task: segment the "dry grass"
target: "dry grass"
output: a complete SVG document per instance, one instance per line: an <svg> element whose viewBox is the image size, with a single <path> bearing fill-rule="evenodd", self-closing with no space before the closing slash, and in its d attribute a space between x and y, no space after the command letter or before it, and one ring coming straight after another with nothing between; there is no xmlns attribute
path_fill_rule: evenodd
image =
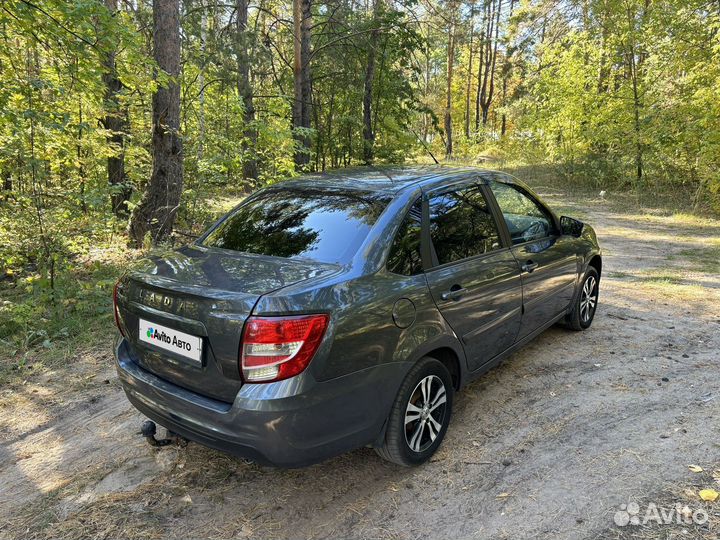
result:
<svg viewBox="0 0 720 540"><path fill-rule="evenodd" d="M78 485L61 489L36 501L19 516L15 516L14 522L8 530L15 535L31 538L43 539L120 538L149 540L159 538L166 538L171 535L167 526L173 521L163 513L156 512L159 508L166 511L173 496L150 484L129 492L113 493L104 495L85 504L74 505L71 499L78 491ZM97 481L98 477L90 475L89 481Z"/></svg>

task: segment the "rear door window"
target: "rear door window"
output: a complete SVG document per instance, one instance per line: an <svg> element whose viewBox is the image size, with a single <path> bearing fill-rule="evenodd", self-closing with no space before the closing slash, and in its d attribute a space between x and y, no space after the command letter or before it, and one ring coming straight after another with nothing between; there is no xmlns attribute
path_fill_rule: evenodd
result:
<svg viewBox="0 0 720 540"><path fill-rule="evenodd" d="M387 268L390 272L409 276L418 274L423 271L420 247L421 241L421 230L422 208L421 201L419 198L407 213L401 225L396 234L388 257Z"/></svg>
<svg viewBox="0 0 720 540"><path fill-rule="evenodd" d="M326 263L344 263L350 260L367 236L369 231L390 200L390 196L362 190L306 189L293 187L266 190L239 206L215 229L202 240L201 245L248 253L281 257L309 259Z"/></svg>
<svg viewBox="0 0 720 540"><path fill-rule="evenodd" d="M473 186L431 196L430 201L430 230L433 246L440 265L486 253L500 248L501 244L497 225L479 186Z"/></svg>

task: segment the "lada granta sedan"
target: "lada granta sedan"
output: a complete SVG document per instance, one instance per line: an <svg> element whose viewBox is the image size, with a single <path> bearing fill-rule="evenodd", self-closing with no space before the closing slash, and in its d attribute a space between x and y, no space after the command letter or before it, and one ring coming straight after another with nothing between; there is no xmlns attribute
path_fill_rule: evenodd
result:
<svg viewBox="0 0 720 540"><path fill-rule="evenodd" d="M419 167L349 169L279 182L248 197L192 244L170 252L154 252L120 279L115 289L115 314L120 333L116 347L117 371L129 401L149 418L187 439L257 461L285 467L304 466L362 446L373 446L381 457L404 466L422 464L438 449L450 423L454 393L556 322L575 330L587 330L595 316L602 265L601 253L593 228L574 219L557 216L526 184L504 173L469 168Z"/></svg>

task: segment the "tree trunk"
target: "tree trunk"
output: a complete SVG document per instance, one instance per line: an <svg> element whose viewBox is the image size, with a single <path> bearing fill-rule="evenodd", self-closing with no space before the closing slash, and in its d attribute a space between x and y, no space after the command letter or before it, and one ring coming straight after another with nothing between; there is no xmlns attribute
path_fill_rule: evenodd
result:
<svg viewBox="0 0 720 540"><path fill-rule="evenodd" d="M107 158L107 171L110 188L110 200L113 213L119 218L127 218L128 214L127 202L132 194L132 187L127 179L125 171L125 138L128 131L128 111L119 102L119 96L122 89L122 84L118 77L116 67L116 51L112 48L105 56L103 60L103 82L105 86L105 108L106 114L102 122L104 127L108 132L106 138L108 144L113 150L113 154ZM118 10L118 0L105 0L105 6L114 15Z"/></svg>
<svg viewBox="0 0 720 540"><path fill-rule="evenodd" d="M506 134L507 126L507 122L506 113L504 109L501 116L501 137L504 137ZM503 77L502 94L502 98L503 106L504 108L506 103L507 97L507 78Z"/></svg>
<svg viewBox="0 0 720 540"><path fill-rule="evenodd" d="M499 28L502 5L502 0L495 1L491 0L493 6L493 10L488 21L488 28L487 37L489 41L486 50L486 57L485 70L480 99L480 105L482 112L482 123L486 126L489 116L489 110L493 99L496 62L499 37Z"/></svg>
<svg viewBox="0 0 720 540"><path fill-rule="evenodd" d="M641 186L644 180L644 147L642 139L642 129L641 114L643 106L640 84L642 83L642 68L645 57L642 45L637 43L634 31L641 36L644 29L644 23L651 5L650 0L645 0L641 11L636 15L629 7L627 11L628 21L628 27L632 29L630 33L630 41L627 53L633 94L633 121L635 149L635 164L637 185Z"/></svg>
<svg viewBox="0 0 720 540"><path fill-rule="evenodd" d="M379 21L380 0L374 0L373 9L373 21L372 23L375 28L370 32L370 38L367 63L364 82L363 107L363 159L366 165L372 164L374 157L374 140L375 136L373 128L372 115L372 109L373 87L375 75L376 51L376 47L379 35L379 31L377 28Z"/></svg>
<svg viewBox="0 0 720 540"><path fill-rule="evenodd" d="M335 87L331 92L328 110L328 116L326 130L327 146L327 150L330 154L331 164L333 168L336 166L335 151L335 144L332 143L332 131L335 97ZM325 152L323 153L322 168L323 172L326 168L326 163Z"/></svg>
<svg viewBox="0 0 720 540"><path fill-rule="evenodd" d="M2 179L2 188L0 188L0 202L8 200L11 198L11 192L13 189L13 184L12 177L9 171L4 171L0 176Z"/></svg>
<svg viewBox="0 0 720 540"><path fill-rule="evenodd" d="M609 25L607 12L603 12L601 22L602 27L600 45L600 54L598 76L597 93L599 94L607 92L609 88L609 81L611 66L608 65L609 55L607 49L608 48L607 41L608 43Z"/></svg>
<svg viewBox="0 0 720 540"><path fill-rule="evenodd" d="M365 75L363 101L363 160L366 165L372 164L374 159L374 134L372 124L372 104L373 84L375 72L375 49L373 40L368 54L368 58Z"/></svg>
<svg viewBox="0 0 720 540"><path fill-rule="evenodd" d="M311 127L310 121L311 117L311 82L309 65L310 57L311 0L293 0L294 53L293 73L294 77L293 128L307 129ZM296 168L305 169L310 160L310 139L306 132L295 134L296 143L295 162Z"/></svg>
<svg viewBox="0 0 720 540"><path fill-rule="evenodd" d="M423 85L424 83L423 94L425 100L428 100L430 96L431 62L430 47L430 36L431 30L428 24L424 53L425 62L424 62ZM422 139L423 143L427 143L429 138L430 129L432 120L429 114L427 112L422 115L423 124L422 122Z"/></svg>
<svg viewBox="0 0 720 540"><path fill-rule="evenodd" d="M311 44L311 0L302 0L302 6L301 43L302 67L301 76L302 98L303 107L302 118L302 126L306 128L311 128L312 103L312 82L310 70ZM310 143L308 138L307 148L310 149ZM309 153L307 159L308 163L310 159Z"/></svg>
<svg viewBox="0 0 720 540"><path fill-rule="evenodd" d="M79 100L78 105L78 128L76 150L76 155L78 167L78 177L80 186L79 195L81 211L86 215L88 210L85 198L86 174L84 162L87 153L82 149L83 129L83 115L82 100Z"/></svg>
<svg viewBox="0 0 720 540"><path fill-rule="evenodd" d="M205 128L205 103L206 99L205 92L205 77L206 59L207 27L208 23L206 9L202 0L200 4L201 10L200 46L201 60L200 70L198 75L199 95L198 142L197 153L198 165L204 159Z"/></svg>
<svg viewBox="0 0 720 540"><path fill-rule="evenodd" d="M243 179L257 179L258 174L255 154L257 143L257 130L254 125L255 119L255 110L253 102L253 94L250 79L250 72L249 38L247 28L249 0L237 0L236 7L236 57L238 73L237 84L238 93L243 105L243 114L244 136L242 143L243 157Z"/></svg>
<svg viewBox="0 0 720 540"><path fill-rule="evenodd" d="M470 23L469 53L468 68L466 82L465 125L465 136L468 140L470 136L471 99L471 91L473 75L473 65L474 53L473 48L474 30L475 8L475 2L473 0L471 4Z"/></svg>
<svg viewBox="0 0 720 540"><path fill-rule="evenodd" d="M152 100L153 118L152 138L153 156L153 168L152 175L140 202L133 213L130 223L129 232L131 243L137 247L142 247L145 236L149 233L154 244L166 239L171 233L181 197L183 180L182 142L179 131L180 121L180 89L179 82L181 53L179 0L153 0L153 35L154 57L159 69L165 72L170 79L158 88Z"/></svg>
<svg viewBox="0 0 720 540"><path fill-rule="evenodd" d="M478 56L478 66L477 86L475 108L475 132L478 133L480 128L481 112L481 92L482 86L485 51L486 51L485 43L487 35L487 27L489 16L490 4L492 0L484 0L483 13L483 17L481 25L481 33L479 37L480 45Z"/></svg>
<svg viewBox="0 0 720 540"><path fill-rule="evenodd" d="M640 110L642 105L641 103L638 84L638 66L635 57L636 52L633 45L630 51L630 64L632 81L633 97L633 118L636 154L635 158L636 172L636 180L640 186L643 180L643 150L641 130Z"/></svg>
<svg viewBox="0 0 720 540"><path fill-rule="evenodd" d="M444 118L444 124L446 140L446 159L451 158L453 150L452 113L452 84L454 69L455 37L455 30L454 11L451 5L451 18L448 35L447 70L446 104Z"/></svg>
<svg viewBox="0 0 720 540"><path fill-rule="evenodd" d="M506 111L508 95L508 79L510 78L512 71L512 60L513 52L512 48L508 47L506 53L502 69L502 103L503 111L501 117L501 137L506 136L507 126L507 116ZM510 3L508 17L511 18L513 14L515 0L511 0Z"/></svg>

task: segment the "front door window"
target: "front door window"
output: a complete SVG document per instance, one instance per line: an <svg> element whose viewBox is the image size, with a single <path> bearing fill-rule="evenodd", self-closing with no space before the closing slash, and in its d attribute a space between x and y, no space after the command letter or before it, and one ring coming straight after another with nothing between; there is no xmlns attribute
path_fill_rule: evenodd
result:
<svg viewBox="0 0 720 540"><path fill-rule="evenodd" d="M493 181L489 183L492 191L502 212L510 234L513 245L539 240L556 234L553 220L546 210L529 196L514 186Z"/></svg>

